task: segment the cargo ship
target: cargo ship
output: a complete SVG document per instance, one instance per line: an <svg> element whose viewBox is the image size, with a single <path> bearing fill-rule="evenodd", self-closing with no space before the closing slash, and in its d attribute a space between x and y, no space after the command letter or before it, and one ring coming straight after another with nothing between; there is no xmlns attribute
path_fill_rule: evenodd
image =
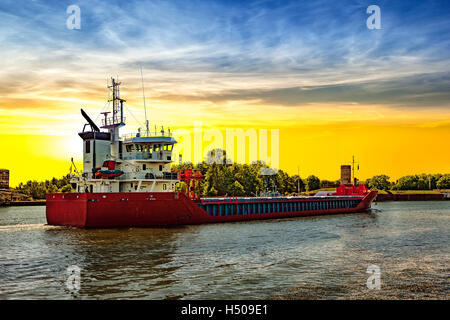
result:
<svg viewBox="0 0 450 320"><path fill-rule="evenodd" d="M109 87L112 98L108 101L112 107L111 111L103 112L101 130L82 108L81 113L87 122L79 134L83 144L83 171L71 174L71 182L76 190L72 193L51 193L46 195L46 216L48 225L68 226L84 228L141 227L157 227L280 218L317 215L363 212L369 210L372 202L378 193L373 190L369 190L363 185L340 186L333 192L322 192L310 197L270 195L253 197L201 197L201 182L203 177L199 171L190 169L175 171L171 169L173 147L177 143L169 129L150 132L147 119L145 132L120 136L120 127L125 126L124 105L125 100L120 97L120 83L113 78ZM182 181L184 189L180 191L176 185Z"/></svg>

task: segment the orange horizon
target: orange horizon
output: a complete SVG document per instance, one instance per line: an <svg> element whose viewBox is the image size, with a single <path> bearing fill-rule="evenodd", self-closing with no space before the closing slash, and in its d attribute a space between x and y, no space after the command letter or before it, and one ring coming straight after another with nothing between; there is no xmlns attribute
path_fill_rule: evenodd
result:
<svg viewBox="0 0 450 320"><path fill-rule="evenodd" d="M318 124L299 127L288 126L279 128L279 168L291 175L296 175L299 169L302 179L312 174L323 180L338 180L340 176L340 165L350 164L353 154L361 169L355 173L356 177L363 180L379 174L387 174L393 182L402 176L425 173L430 174L450 172L450 148L444 148L445 141L450 141L449 125L426 126L418 124L406 124L402 125L365 123L352 123ZM79 171L82 167L82 145L76 131L72 136L64 135L30 135L18 134L10 135L0 134L0 149L8 151L9 156L0 158L0 168L10 169L10 186L14 187L29 180L43 181L54 177L59 178L69 173L70 160L73 156ZM210 141L203 141L204 154ZM222 127L223 137L227 135ZM183 156L183 162L190 161ZM248 154L248 145L245 152Z"/></svg>

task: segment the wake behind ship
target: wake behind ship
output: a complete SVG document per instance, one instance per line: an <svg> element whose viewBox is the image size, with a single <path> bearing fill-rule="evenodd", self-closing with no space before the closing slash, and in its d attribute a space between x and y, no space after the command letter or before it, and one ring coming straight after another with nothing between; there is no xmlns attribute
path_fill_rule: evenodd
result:
<svg viewBox="0 0 450 320"><path fill-rule="evenodd" d="M266 197L200 197L201 173L195 170L171 171L173 145L177 143L169 129L151 133L148 128L145 133L139 132L135 134L120 136L119 131L125 124L123 109L124 99L120 98L120 83L112 78L111 91L112 112L103 112L102 131L82 109L81 113L87 122L79 135L83 141L83 172L76 172L70 181L76 186L76 193L55 193L46 195L46 214L48 225L54 225L93 228L120 227L151 227L267 219L315 215L362 212L368 210L377 193L362 185L346 187L342 185L336 191L309 197L270 196ZM180 193L176 187L183 180L186 189Z"/></svg>

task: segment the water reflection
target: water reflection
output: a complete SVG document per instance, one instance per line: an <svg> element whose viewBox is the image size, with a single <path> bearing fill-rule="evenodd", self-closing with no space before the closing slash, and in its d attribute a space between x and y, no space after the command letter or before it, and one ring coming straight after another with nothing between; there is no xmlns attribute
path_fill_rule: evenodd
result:
<svg viewBox="0 0 450 320"><path fill-rule="evenodd" d="M206 225L159 229L123 229L85 230L45 226L45 208L41 207L0 210L0 298L114 299L121 298L144 299L227 299L292 298L296 299L345 298L448 298L449 255L448 251L450 206L448 202L378 203L377 212L368 213ZM73 295L66 287L66 267L76 265L81 268L81 290ZM377 291L366 289L367 267L370 263L381 267L382 290Z"/></svg>

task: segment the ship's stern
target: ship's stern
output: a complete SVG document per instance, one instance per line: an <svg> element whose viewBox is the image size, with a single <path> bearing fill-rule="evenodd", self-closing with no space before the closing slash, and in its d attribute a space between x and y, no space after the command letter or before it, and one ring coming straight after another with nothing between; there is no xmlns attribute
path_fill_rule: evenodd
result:
<svg viewBox="0 0 450 320"><path fill-rule="evenodd" d="M53 193L46 195L46 218L49 225L63 226L84 227L86 226L87 216L87 197L85 193Z"/></svg>

